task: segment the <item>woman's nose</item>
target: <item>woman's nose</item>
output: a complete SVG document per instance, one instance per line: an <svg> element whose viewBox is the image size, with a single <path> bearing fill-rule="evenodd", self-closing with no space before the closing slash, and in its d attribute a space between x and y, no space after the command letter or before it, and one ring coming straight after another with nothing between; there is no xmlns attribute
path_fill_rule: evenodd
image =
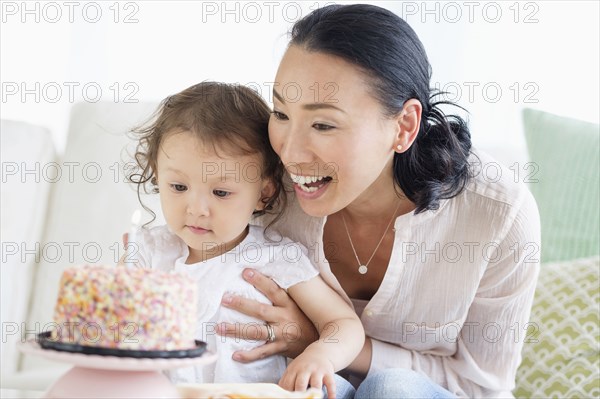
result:
<svg viewBox="0 0 600 399"><path fill-rule="evenodd" d="M286 167L290 165L307 164L314 161L314 157L308 136L310 132L304 131L300 127L290 126L287 134L284 134L282 138L280 156L283 162Z"/></svg>

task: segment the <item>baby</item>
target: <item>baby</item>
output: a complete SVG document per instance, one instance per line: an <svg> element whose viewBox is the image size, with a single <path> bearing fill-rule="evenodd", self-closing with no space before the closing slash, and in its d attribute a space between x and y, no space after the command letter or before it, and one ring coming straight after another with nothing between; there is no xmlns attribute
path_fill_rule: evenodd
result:
<svg viewBox="0 0 600 399"><path fill-rule="evenodd" d="M326 386L330 398L335 396L334 373L350 364L362 348L364 337L362 324L348 304L322 280L308 257L306 248L265 228L249 224L252 219L274 208L283 209L285 196L282 180L284 167L270 145L267 131L270 109L256 93L246 87L205 81L163 100L152 123L139 131L139 144L135 157L141 171L136 181L139 190L149 184L160 197L161 207L168 225L142 230L136 241L137 250L126 262L139 267L181 271L198 283L199 297L196 338L208 343L209 350L217 351L218 359L212 366L176 370L170 377L177 382L279 382L282 387L293 391ZM320 337L286 367L286 358L275 355L247 365L234 361L231 355L238 350L249 350L261 345L264 341L251 341L215 335L217 322L256 326L257 332L265 327L264 321L249 317L220 305L223 294L232 293L268 303L268 299L240 277L243 269L250 265L284 288L319 330ZM275 339L271 325L266 325L271 340Z"/></svg>

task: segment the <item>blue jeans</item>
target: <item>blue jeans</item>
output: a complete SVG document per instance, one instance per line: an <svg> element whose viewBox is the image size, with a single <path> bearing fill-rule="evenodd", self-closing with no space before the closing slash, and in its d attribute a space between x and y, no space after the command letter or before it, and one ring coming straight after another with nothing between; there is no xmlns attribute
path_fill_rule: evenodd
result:
<svg viewBox="0 0 600 399"><path fill-rule="evenodd" d="M380 399L427 398L456 398L453 394L435 383L425 376L409 369L404 369L397 368L393 369L387 369L370 376L363 381L357 390L346 380L336 374L335 379L337 394L336 395L337 399ZM325 399L327 397L325 388Z"/></svg>

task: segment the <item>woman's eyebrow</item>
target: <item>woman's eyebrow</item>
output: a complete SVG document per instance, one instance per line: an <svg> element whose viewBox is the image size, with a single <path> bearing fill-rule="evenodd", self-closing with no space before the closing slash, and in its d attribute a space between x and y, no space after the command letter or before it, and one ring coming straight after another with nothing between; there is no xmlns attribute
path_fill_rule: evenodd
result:
<svg viewBox="0 0 600 399"><path fill-rule="evenodd" d="M273 90L273 96L278 100L283 103L285 103L285 101L282 96L278 93L277 92L274 88Z"/></svg>
<svg viewBox="0 0 600 399"><path fill-rule="evenodd" d="M339 111L343 113L347 113L345 111L338 107L330 103L316 102L317 103L303 104L302 107L303 109L314 111L312 110L325 109L333 109ZM274 89L273 90L273 96L279 101L284 104L286 102L282 96Z"/></svg>

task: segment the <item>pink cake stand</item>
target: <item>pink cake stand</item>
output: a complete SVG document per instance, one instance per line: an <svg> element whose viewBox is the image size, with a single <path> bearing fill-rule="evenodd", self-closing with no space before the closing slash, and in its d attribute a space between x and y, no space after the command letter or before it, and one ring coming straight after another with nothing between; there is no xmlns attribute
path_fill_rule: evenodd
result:
<svg viewBox="0 0 600 399"><path fill-rule="evenodd" d="M193 358L165 359L133 358L93 355L65 352L41 348L34 338L18 344L19 348L23 353L42 356L50 360L74 364L74 366L56 381L45 394L43 398L122 398L175 398L180 397L175 387L161 371L176 368L209 364L216 361L216 354L207 351L201 356Z"/></svg>

